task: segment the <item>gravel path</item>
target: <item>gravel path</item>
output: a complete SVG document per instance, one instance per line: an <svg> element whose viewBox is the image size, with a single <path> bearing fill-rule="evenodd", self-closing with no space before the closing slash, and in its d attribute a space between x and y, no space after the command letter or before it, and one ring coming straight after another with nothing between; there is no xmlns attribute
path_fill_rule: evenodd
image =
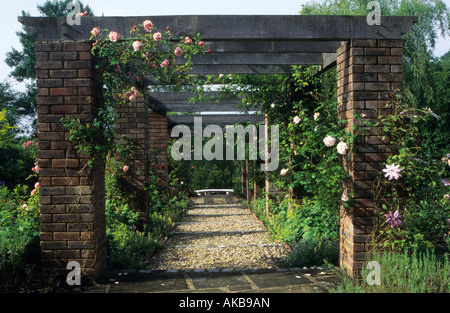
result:
<svg viewBox="0 0 450 313"><path fill-rule="evenodd" d="M175 229L174 236L167 242L166 246L155 255L150 265L151 270L165 270L176 269L180 270L199 269L251 269L276 268L276 259L285 258L286 251L282 245L271 241L267 232L248 210L244 208L239 204L220 204L216 203L204 204L197 200L191 209L185 213Z"/></svg>

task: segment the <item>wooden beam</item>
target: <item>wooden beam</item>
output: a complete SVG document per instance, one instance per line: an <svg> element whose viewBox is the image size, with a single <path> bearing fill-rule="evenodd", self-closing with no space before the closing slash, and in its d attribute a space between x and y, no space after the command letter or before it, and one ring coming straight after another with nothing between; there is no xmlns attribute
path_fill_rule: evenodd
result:
<svg viewBox="0 0 450 313"><path fill-rule="evenodd" d="M234 125L238 123L248 123L255 124L259 123L264 124L264 115L250 114L219 114L215 115L168 115L167 118L171 124L179 125L178 124L190 126L194 126L194 117L202 117L202 126L204 127L208 125L217 125L223 127L229 125Z"/></svg>
<svg viewBox="0 0 450 313"><path fill-rule="evenodd" d="M205 45L214 52L227 53L336 53L338 47L340 47L342 42L338 41L326 41L310 42L276 41L228 41L226 42L222 41L220 42L206 42Z"/></svg>
<svg viewBox="0 0 450 313"><path fill-rule="evenodd" d="M191 59L195 65L288 65L322 65L322 53L247 53L216 53L209 53L203 56L195 56ZM182 57L176 57L175 59L177 64L185 64L186 60Z"/></svg>
<svg viewBox="0 0 450 313"><path fill-rule="evenodd" d="M290 65L277 66L271 65L223 65L194 65L189 74L202 74L206 75L215 74L292 74L292 66Z"/></svg>
<svg viewBox="0 0 450 313"><path fill-rule="evenodd" d="M192 92L186 92L182 91L180 92L150 92L148 97L148 101L155 101L167 102L182 101L187 102L191 98L197 98L199 94ZM237 101L237 102L241 100L241 98L233 94L224 95L220 92L211 91L203 93L203 97L211 99L230 100Z"/></svg>
<svg viewBox="0 0 450 313"><path fill-rule="evenodd" d="M241 102L241 97L231 94L223 94L219 92L207 92L204 96L209 98L208 100L193 102L189 102L189 98L195 98L198 94L191 92L153 92L148 96L146 101L151 109L160 112L186 112L190 113L203 112L247 112L248 110L244 108L243 109L237 108ZM263 108L259 105L255 105L251 111L258 111Z"/></svg>
<svg viewBox="0 0 450 313"><path fill-rule="evenodd" d="M218 103L214 102L187 103L185 102L153 102L149 103L150 107L158 111L171 112L185 112L189 113L204 112L246 112L247 110L238 108L236 107L240 104L234 101L227 100L223 100ZM251 111L256 111L259 109L255 109Z"/></svg>
<svg viewBox="0 0 450 313"><path fill-rule="evenodd" d="M82 17L79 25L68 26L67 17L29 17L19 16L19 21L26 26L27 31L36 36L37 41L57 41L68 40L73 41L88 40L92 29L97 26L118 32L125 36L129 35L131 27L141 24L145 20L150 19L158 30L164 30L167 26L171 27L175 38L179 36L191 36L200 33L203 41L247 41L251 40L280 41L300 40L319 41L334 41L354 39L401 39L403 34L409 31L418 18L407 16L381 16L381 25L369 26L365 16L331 16L309 15L180 15L175 16L92 17Z"/></svg>

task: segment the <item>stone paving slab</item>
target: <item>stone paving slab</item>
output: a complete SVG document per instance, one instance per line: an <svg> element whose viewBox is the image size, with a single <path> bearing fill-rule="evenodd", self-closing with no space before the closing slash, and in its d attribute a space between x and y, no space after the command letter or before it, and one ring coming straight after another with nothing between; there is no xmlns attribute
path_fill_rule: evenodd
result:
<svg viewBox="0 0 450 313"><path fill-rule="evenodd" d="M204 271L183 271L179 270L171 271L119 271L108 273L109 280L85 291L87 293L327 293L338 281L337 275L331 270L270 269L241 270L236 269L231 269L227 271Z"/></svg>

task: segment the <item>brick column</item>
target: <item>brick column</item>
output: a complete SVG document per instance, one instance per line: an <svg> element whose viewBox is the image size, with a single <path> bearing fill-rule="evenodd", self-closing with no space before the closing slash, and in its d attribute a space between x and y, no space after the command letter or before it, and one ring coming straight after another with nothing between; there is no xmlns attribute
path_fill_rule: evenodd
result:
<svg viewBox="0 0 450 313"><path fill-rule="evenodd" d="M94 59L90 52L91 46L89 42L36 42L37 98L39 153L40 211L41 245L42 266L46 269L55 269L61 274L67 273L66 267L69 261L78 261L82 268L82 278L98 278L106 267L106 243L104 205L104 165L100 164L91 170L87 165L90 156L77 154L74 143L70 143L68 130L64 128L61 118L69 116L76 118L83 124L91 123L96 115L98 107L102 105L101 94L102 87L98 85L94 67Z"/></svg>
<svg viewBox="0 0 450 313"><path fill-rule="evenodd" d="M152 110L148 108L148 147L150 164L154 166L158 175L160 180L161 186L168 186L168 147L169 137L167 117L166 114L159 113Z"/></svg>
<svg viewBox="0 0 450 313"><path fill-rule="evenodd" d="M148 194L145 190L145 183L148 176L148 164L149 160L148 155L148 113L147 106L141 97L135 102L129 103L119 106L116 110L118 114L115 125L116 136L118 140L123 136L133 144L134 148L130 153L130 160L126 162L129 167L129 171L122 176L122 185L130 194L134 194L136 198L135 208L142 213L142 219L145 220L148 214L149 207L148 204ZM120 155L116 158L120 160Z"/></svg>
<svg viewBox="0 0 450 313"><path fill-rule="evenodd" d="M353 125L361 122L353 116L365 114L365 119L375 124L380 113L384 114L389 113L385 107L388 94L398 89L402 90L403 82L403 49L401 40L351 40L345 45L338 49L337 70L338 102L341 119L347 119L347 130L353 132ZM349 209L341 208L340 217L340 264L353 276L357 275L363 265L372 239L371 233L378 222L379 212L376 212L372 193L373 182L379 173L390 152L389 139L382 140L383 135L382 127L372 127L367 138L359 138L352 154L348 155L345 164L351 179L346 188L347 192L353 192L355 196L355 205Z"/></svg>

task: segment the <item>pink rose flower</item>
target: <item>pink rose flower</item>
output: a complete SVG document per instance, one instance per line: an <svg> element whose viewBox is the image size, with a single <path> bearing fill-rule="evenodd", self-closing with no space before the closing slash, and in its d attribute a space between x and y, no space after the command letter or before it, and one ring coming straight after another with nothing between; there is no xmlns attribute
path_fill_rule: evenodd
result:
<svg viewBox="0 0 450 313"><path fill-rule="evenodd" d="M37 191L38 190L34 189L31 191L31 195L35 195Z"/></svg>
<svg viewBox="0 0 450 313"><path fill-rule="evenodd" d="M191 44L192 43L192 39L188 37L185 37L185 44Z"/></svg>
<svg viewBox="0 0 450 313"><path fill-rule="evenodd" d="M135 41L133 44L134 51L139 51L141 49L142 45L143 44L139 41Z"/></svg>
<svg viewBox="0 0 450 313"><path fill-rule="evenodd" d="M110 32L109 37L112 42L116 42L120 39L120 35L116 32Z"/></svg>
<svg viewBox="0 0 450 313"><path fill-rule="evenodd" d="M92 29L90 33L95 36L97 37L100 33L100 26L97 27Z"/></svg>
<svg viewBox="0 0 450 313"><path fill-rule="evenodd" d="M341 197L341 199L343 202L347 202L349 199L349 198L346 192L344 192Z"/></svg>
<svg viewBox="0 0 450 313"><path fill-rule="evenodd" d="M39 182L38 181L34 186L36 190L37 189L40 187Z"/></svg>
<svg viewBox="0 0 450 313"><path fill-rule="evenodd" d="M174 52L175 55L177 56L181 56L183 54L183 50L179 47L177 47Z"/></svg>
<svg viewBox="0 0 450 313"><path fill-rule="evenodd" d="M296 125L300 123L301 119L297 116L296 116L293 121Z"/></svg>
<svg viewBox="0 0 450 313"><path fill-rule="evenodd" d="M129 170L129 166L125 165L123 168L123 171L126 172Z"/></svg>
<svg viewBox="0 0 450 313"><path fill-rule="evenodd" d="M164 68L166 68L169 64L169 62L166 58L166 60L162 62L160 66Z"/></svg>
<svg viewBox="0 0 450 313"><path fill-rule="evenodd" d="M35 143L33 142L35 141L28 141L24 143L23 144L23 149L25 149L29 146Z"/></svg>
<svg viewBox="0 0 450 313"><path fill-rule="evenodd" d="M158 32L153 35L153 39L158 42L162 39L162 36L160 32Z"/></svg>
<svg viewBox="0 0 450 313"><path fill-rule="evenodd" d="M201 46L205 45L204 44L204 42L203 41L199 41L198 45L199 44Z"/></svg>
<svg viewBox="0 0 450 313"><path fill-rule="evenodd" d="M153 23L149 20L145 20L143 23L143 25L144 29L148 32L151 32L153 25Z"/></svg>
<svg viewBox="0 0 450 313"><path fill-rule="evenodd" d="M131 102L135 102L136 100L136 96L135 95L131 95L129 98L129 99Z"/></svg>
<svg viewBox="0 0 450 313"><path fill-rule="evenodd" d="M125 96L129 98L132 94L132 92L131 91L127 91L125 94Z"/></svg>
<svg viewBox="0 0 450 313"><path fill-rule="evenodd" d="M135 92L134 90L134 93L136 97L140 97L141 95L141 93L140 92L136 90Z"/></svg>

